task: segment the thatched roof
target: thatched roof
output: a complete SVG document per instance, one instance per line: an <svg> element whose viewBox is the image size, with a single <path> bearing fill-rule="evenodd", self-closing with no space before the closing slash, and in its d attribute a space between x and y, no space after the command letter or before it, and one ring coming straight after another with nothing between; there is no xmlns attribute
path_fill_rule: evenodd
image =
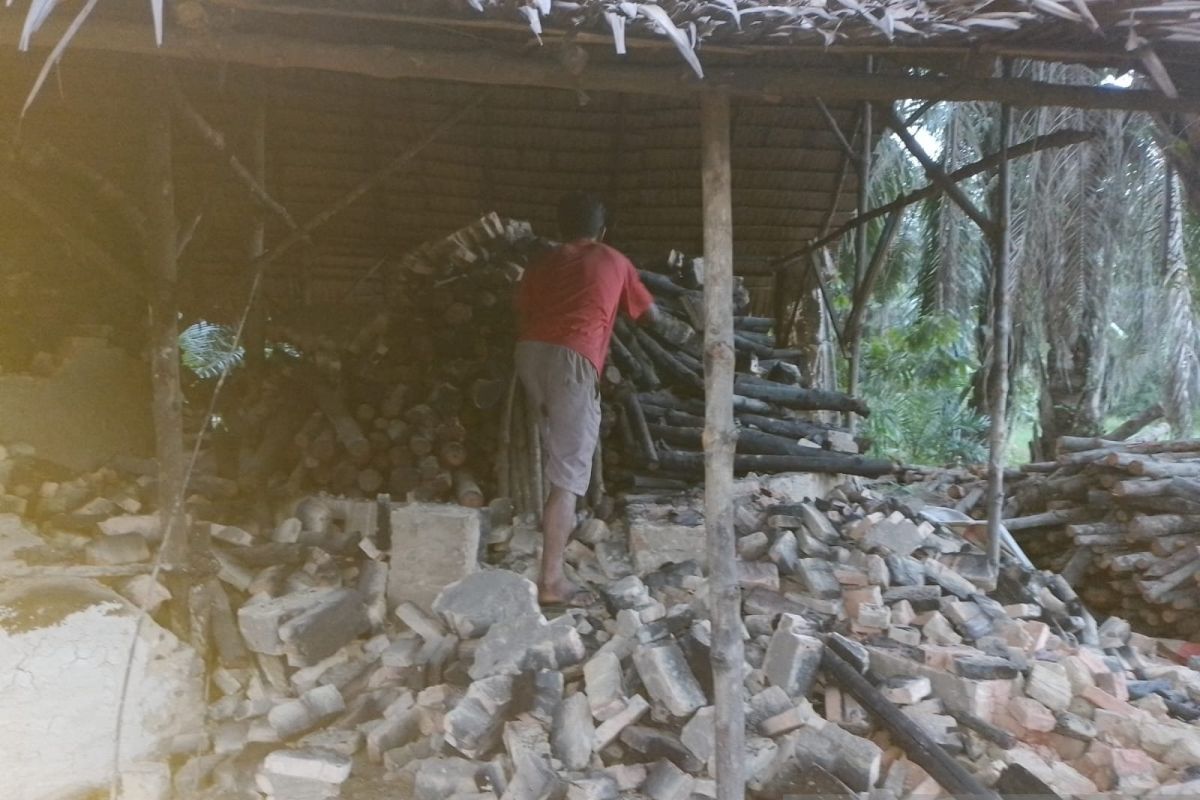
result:
<svg viewBox="0 0 1200 800"><path fill-rule="evenodd" d="M566 36L580 45L607 43L617 54L656 44L675 49L694 71L702 74L709 54L760 54L775 50L801 52L815 48L844 52L879 51L903 58L902 49L951 51L956 48L997 48L1073 60L1134 51L1146 44L1167 46L1200 43L1200 2L1193 0L855 0L662 0L653 4L628 0L371 0L333 7L318 0L296 0L284 3L259 0L207 0L205 5L214 13L232 12L242 25L263 14L265 18L369 24L404 24L428 31L438 28L467 33L480 40L502 40L505 35L521 34L541 40Z"/></svg>

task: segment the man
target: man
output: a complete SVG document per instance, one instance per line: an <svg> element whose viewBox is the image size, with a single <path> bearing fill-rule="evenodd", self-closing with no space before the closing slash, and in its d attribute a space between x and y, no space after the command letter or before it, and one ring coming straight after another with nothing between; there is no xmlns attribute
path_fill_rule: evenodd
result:
<svg viewBox="0 0 1200 800"><path fill-rule="evenodd" d="M517 292L518 336L514 362L531 408L539 417L546 476L551 487L542 515L544 542L539 584L539 600L542 604L585 606L593 601L591 594L565 579L562 553L574 526L577 499L587 492L600 424L599 384L618 310L635 320L653 319L653 298L640 280L633 264L619 251L602 243L606 228L605 208L597 198L581 192L564 196L557 207L560 235L564 244L530 264Z"/></svg>

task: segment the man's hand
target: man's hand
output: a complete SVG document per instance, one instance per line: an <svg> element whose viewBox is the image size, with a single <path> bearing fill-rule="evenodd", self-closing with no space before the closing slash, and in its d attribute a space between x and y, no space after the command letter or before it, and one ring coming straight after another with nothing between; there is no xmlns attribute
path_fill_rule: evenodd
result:
<svg viewBox="0 0 1200 800"><path fill-rule="evenodd" d="M649 329L653 328L659 320L661 316L659 312L656 304L651 304L636 321L638 325L642 326Z"/></svg>

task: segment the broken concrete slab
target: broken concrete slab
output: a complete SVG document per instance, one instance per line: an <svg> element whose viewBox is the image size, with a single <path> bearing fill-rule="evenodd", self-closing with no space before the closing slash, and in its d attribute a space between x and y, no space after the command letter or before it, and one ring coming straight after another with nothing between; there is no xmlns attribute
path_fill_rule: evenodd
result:
<svg viewBox="0 0 1200 800"><path fill-rule="evenodd" d="M391 516L391 550L388 601L392 607L404 602L412 602L424 609L429 609L439 593L446 587L478 569L483 525L482 511L459 506L430 504L393 505Z"/></svg>
<svg viewBox="0 0 1200 800"><path fill-rule="evenodd" d="M701 516L697 514L686 522L680 520L677 509L673 506L639 505L630 507L628 527L629 549L637 575L645 575L667 564L694 561L702 565L707 563L706 535Z"/></svg>
<svg viewBox="0 0 1200 800"><path fill-rule="evenodd" d="M111 781L112 749L96 744L113 741L120 687L130 666L128 695L125 699L121 730L123 770L137 763L167 758L177 738L204 730L204 696L203 665L192 649L151 619L145 618L124 597L94 581L77 579L10 579L0 586L0 675L9 676L0 698L0 719L5 720L5 751L4 796L16 798L82 795Z"/></svg>
<svg viewBox="0 0 1200 800"><path fill-rule="evenodd" d="M469 675L476 680L498 674L515 675L528 670L557 669L579 663L587 653L571 616L560 617L548 623L541 614L526 616L494 624L480 641Z"/></svg>
<svg viewBox="0 0 1200 800"><path fill-rule="evenodd" d="M431 606L462 639L482 637L492 625L503 620L538 614L540 609L537 599L537 587L533 582L513 572L499 569L491 569L475 572L449 585L439 593Z"/></svg>

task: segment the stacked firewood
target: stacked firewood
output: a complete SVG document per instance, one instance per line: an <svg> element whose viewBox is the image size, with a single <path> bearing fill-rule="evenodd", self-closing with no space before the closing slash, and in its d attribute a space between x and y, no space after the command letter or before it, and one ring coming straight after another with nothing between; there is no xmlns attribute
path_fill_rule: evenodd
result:
<svg viewBox="0 0 1200 800"><path fill-rule="evenodd" d="M475 505L496 497L512 498L517 511L537 511L545 494L539 434L511 368L514 329L511 295L528 262L553 244L535 236L529 226L492 214L440 241L422 247L401 260L404 290L391 307L340 338L297 331L281 332L305 356L268 382L236 426L245 441L238 474L286 484L293 491L321 489L360 497L382 493ZM606 505L607 489L675 490L694 484L703 474L702 262L676 252L641 273L660 310L651 326L619 320L602 380L602 438L589 495L594 508ZM867 415L865 403L844 394L801 387L800 352L776 348L770 319L745 315L749 296L740 284L734 291L737 366L734 405L740 427L735 468L740 472L806 471L874 476L890 472L892 463L859 457L862 442L834 423L816 418L837 412Z"/></svg>
<svg viewBox="0 0 1200 800"><path fill-rule="evenodd" d="M1005 524L1039 566L1059 570L1079 591L1086 603L1095 611L1125 617L1145 631L1183 636L1200 633L1200 620L1194 611L1200 607L1200 454L1200 440L1129 442L1079 437L1060 437L1059 455L1055 462L1029 464L1021 469L1027 476L1013 485Z"/></svg>

